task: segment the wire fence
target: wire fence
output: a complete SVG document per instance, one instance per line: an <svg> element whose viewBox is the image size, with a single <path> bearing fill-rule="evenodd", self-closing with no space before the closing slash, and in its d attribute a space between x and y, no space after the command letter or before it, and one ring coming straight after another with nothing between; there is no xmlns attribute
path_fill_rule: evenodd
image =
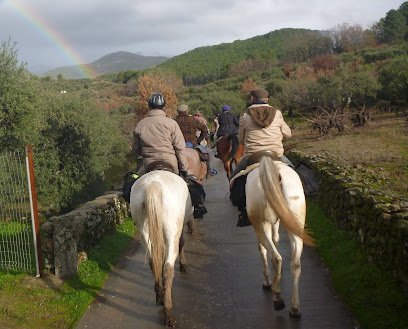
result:
<svg viewBox="0 0 408 329"><path fill-rule="evenodd" d="M36 254L31 213L30 192L29 180L27 166L26 153L19 151L0 153L0 268L7 271L11 270L29 272L35 272L36 268Z"/></svg>

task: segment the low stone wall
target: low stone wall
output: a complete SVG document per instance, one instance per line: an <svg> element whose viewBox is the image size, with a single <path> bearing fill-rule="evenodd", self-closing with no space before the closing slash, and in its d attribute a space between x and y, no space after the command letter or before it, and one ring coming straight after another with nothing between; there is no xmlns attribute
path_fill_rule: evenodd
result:
<svg viewBox="0 0 408 329"><path fill-rule="evenodd" d="M113 231L116 225L121 224L129 215L127 203L120 196L121 192L110 192L110 193L99 197L92 201L88 202L74 210L61 216L53 217L48 220L41 226L43 253L45 261L45 267L51 271L54 271L57 277L64 278L71 276L77 272L78 260L78 255L83 251L88 252L91 247L99 243L102 238L108 233Z"/></svg>
<svg viewBox="0 0 408 329"><path fill-rule="evenodd" d="M299 152L292 151L287 155L295 165L302 162L312 169L319 183L319 191L316 197L320 206L325 210L327 215L334 219L339 227L353 232L369 256L369 260L374 262L384 269L390 272L406 286L408 286L408 200L395 195L386 195L369 187L368 181L380 179L374 172L361 166L353 167L345 165L340 166L324 155L314 156L308 156Z"/></svg>

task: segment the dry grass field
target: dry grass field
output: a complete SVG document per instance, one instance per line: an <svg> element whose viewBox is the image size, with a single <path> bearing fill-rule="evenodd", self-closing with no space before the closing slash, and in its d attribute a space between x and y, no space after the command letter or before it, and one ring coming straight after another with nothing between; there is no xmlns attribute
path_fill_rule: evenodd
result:
<svg viewBox="0 0 408 329"><path fill-rule="evenodd" d="M407 198L408 194L408 117L394 114L386 114L379 112L373 116L373 120L365 127L349 129L340 134L334 132L326 136L321 136L316 132L311 132L310 128L305 122L301 123L287 122L293 126L291 139L285 142L286 150L295 149L310 155L316 155L323 154L340 165L346 165L355 168L358 177L358 171L365 174L360 176L364 183L373 189L378 189L389 194L395 194Z"/></svg>

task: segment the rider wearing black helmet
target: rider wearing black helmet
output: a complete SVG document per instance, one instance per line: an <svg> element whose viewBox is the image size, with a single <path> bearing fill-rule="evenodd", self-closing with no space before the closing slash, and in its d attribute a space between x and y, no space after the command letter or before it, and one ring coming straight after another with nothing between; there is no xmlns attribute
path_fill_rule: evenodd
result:
<svg viewBox="0 0 408 329"><path fill-rule="evenodd" d="M150 109L147 114L147 116L138 123L134 131L133 138L133 150L136 157L142 157L143 161L138 171L139 175L144 174L148 165L156 161L165 161L170 165L175 173L180 173L184 176L187 176L187 161L185 156L182 151L185 149L185 143L183 135L176 121L167 117L163 109L166 104L165 97L160 93L154 93L149 97L148 104Z"/></svg>

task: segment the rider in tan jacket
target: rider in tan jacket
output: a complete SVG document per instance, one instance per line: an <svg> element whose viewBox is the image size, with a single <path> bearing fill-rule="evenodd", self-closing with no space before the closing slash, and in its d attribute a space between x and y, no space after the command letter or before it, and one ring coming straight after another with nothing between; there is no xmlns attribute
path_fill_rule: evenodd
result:
<svg viewBox="0 0 408 329"><path fill-rule="evenodd" d="M282 141L284 137L291 137L291 130L284 120L281 111L269 105L268 102L269 94L267 90L261 88L257 88L250 93L252 105L247 108L245 113L241 116L239 124L239 133L238 135L240 144L244 144L244 156L231 175L231 179L239 172L247 167L249 157L259 151L271 151L283 162L291 166L294 166L284 155L284 150ZM235 180L231 189L230 197L234 205L237 205L240 212L239 218L237 226L245 226L250 225L246 211L245 190L246 176L241 176Z"/></svg>
<svg viewBox="0 0 408 329"><path fill-rule="evenodd" d="M185 141L182 133L176 121L167 117L163 109L165 105L165 100L162 94L156 93L149 97L149 106L150 110L145 118L138 123L134 131L133 138L133 150L136 156L144 158L138 172L139 176L146 172L146 167L152 162L160 160L169 163L176 174L180 172L183 176L187 176L187 161L185 156L182 151L185 149Z"/></svg>
<svg viewBox="0 0 408 329"><path fill-rule="evenodd" d="M248 158L253 154L259 151L273 151L283 162L293 166L289 160L284 155L284 151L282 139L291 137L291 130L284 120L281 111L273 107L268 104L269 93L265 89L259 88L254 90L250 93L252 105L247 108L245 113L240 117L239 126L239 133L238 135L240 144L244 144L244 156L237 167L232 174L231 178L247 166Z"/></svg>

